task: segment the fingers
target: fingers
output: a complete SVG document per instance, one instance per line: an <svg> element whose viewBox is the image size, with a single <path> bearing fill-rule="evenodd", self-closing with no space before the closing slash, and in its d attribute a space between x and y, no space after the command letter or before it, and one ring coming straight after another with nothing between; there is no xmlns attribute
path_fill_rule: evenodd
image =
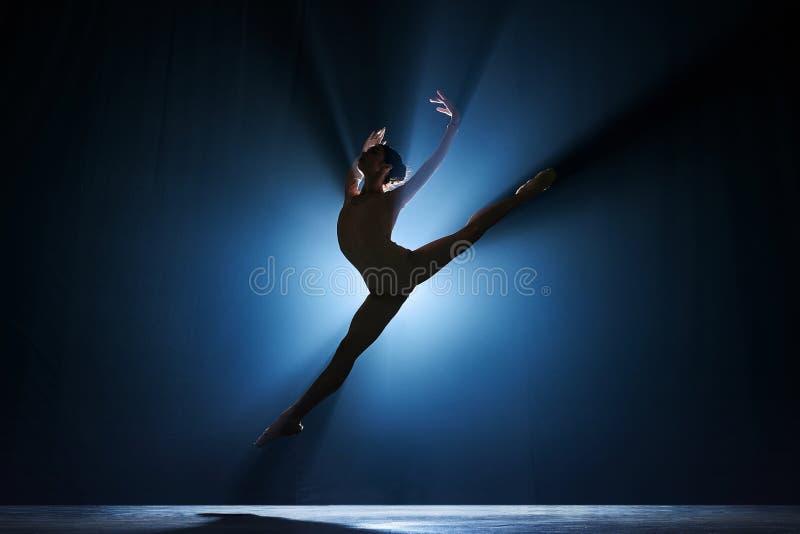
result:
<svg viewBox="0 0 800 534"><path fill-rule="evenodd" d="M442 104L442 106L437 107L436 110L437 111L441 112L448 115L448 116L452 116L452 113L448 104L438 100L430 99L430 102L433 103Z"/></svg>
<svg viewBox="0 0 800 534"><path fill-rule="evenodd" d="M366 152L370 148L378 144L386 145L386 140L385 142L384 137L386 130L385 125L382 129L376 130L371 131L369 135L365 141L362 147L362 152Z"/></svg>
<svg viewBox="0 0 800 534"><path fill-rule="evenodd" d="M431 103L442 104L443 107L437 107L436 109L437 111L441 111L445 113L449 113L449 109L450 107L447 103L440 100L433 99L429 99Z"/></svg>
<svg viewBox="0 0 800 534"><path fill-rule="evenodd" d="M441 91L437 89L436 92L439 98L429 98L429 102L436 104L442 104L440 106L436 107L436 111L440 112L450 117L454 120L456 120L454 115L459 115L457 111L450 102Z"/></svg>
<svg viewBox="0 0 800 534"><path fill-rule="evenodd" d="M441 112L452 116L451 110L452 106L449 100L445 97L441 91L437 89L436 91L439 98L430 98L429 101L431 103L440 104L444 107L437 107L436 109Z"/></svg>

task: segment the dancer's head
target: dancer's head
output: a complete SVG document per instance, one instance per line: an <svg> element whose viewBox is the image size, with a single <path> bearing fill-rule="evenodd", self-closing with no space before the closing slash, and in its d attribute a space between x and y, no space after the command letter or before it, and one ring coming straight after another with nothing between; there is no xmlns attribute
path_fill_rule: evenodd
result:
<svg viewBox="0 0 800 534"><path fill-rule="evenodd" d="M407 167L404 163L399 153L391 147L387 145L382 145L384 149L384 158L385 164L391 165L391 169L384 178L383 184L391 184L397 182L401 182L405 180L407 176Z"/></svg>
<svg viewBox="0 0 800 534"><path fill-rule="evenodd" d="M376 144L361 155L359 159L358 167L364 172L366 181L380 181L378 185L384 188L394 183L405 181L407 174L407 168L398 152L388 145L382 144Z"/></svg>

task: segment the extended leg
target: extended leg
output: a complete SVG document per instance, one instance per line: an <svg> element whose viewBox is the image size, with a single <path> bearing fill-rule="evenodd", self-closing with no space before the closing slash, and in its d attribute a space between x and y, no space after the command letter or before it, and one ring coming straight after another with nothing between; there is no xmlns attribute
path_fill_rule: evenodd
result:
<svg viewBox="0 0 800 534"><path fill-rule="evenodd" d="M521 198L515 195L485 206L471 216L466 225L454 233L435 240L420 247L412 252L412 262L415 266L414 281L415 285L422 283L431 277L453 259L470 247L491 227L514 208L523 202Z"/></svg>
<svg viewBox="0 0 800 534"><path fill-rule="evenodd" d="M518 188L514 195L490 204L482 208L472 215L465 226L456 232L438 239L412 251L412 262L415 266L414 285L421 283L431 277L455 257L471 246L490 228L517 206L529 200L545 190L552 184L556 177L556 172L547 168Z"/></svg>
<svg viewBox="0 0 800 534"><path fill-rule="evenodd" d="M356 360L378 337L408 297L404 296L378 296L370 293L356 312L351 322L348 332L342 340L329 364L311 385L301 398L286 410L264 431L255 444L260 446L279 436L298 433L303 429L300 419L325 398L339 389L349 374Z"/></svg>

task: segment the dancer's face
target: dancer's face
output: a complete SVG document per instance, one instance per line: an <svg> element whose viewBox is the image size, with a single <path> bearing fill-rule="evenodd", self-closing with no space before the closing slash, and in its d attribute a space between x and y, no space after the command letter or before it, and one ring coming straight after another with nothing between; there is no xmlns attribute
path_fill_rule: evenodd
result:
<svg viewBox="0 0 800 534"><path fill-rule="evenodd" d="M377 144L361 154L358 164L359 169L364 173L367 179L373 178L373 179L381 175L386 168L384 157L384 151L382 145Z"/></svg>

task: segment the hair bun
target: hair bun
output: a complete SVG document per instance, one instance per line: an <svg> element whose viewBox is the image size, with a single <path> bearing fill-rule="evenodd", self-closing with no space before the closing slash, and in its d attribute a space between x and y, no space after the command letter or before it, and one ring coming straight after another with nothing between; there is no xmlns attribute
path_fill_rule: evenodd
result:
<svg viewBox="0 0 800 534"><path fill-rule="evenodd" d="M403 162L401 157L398 152L388 145L384 145L384 162L392 165L392 169L387 174L384 179L384 184L400 182L404 181L407 177L408 171L407 167Z"/></svg>

